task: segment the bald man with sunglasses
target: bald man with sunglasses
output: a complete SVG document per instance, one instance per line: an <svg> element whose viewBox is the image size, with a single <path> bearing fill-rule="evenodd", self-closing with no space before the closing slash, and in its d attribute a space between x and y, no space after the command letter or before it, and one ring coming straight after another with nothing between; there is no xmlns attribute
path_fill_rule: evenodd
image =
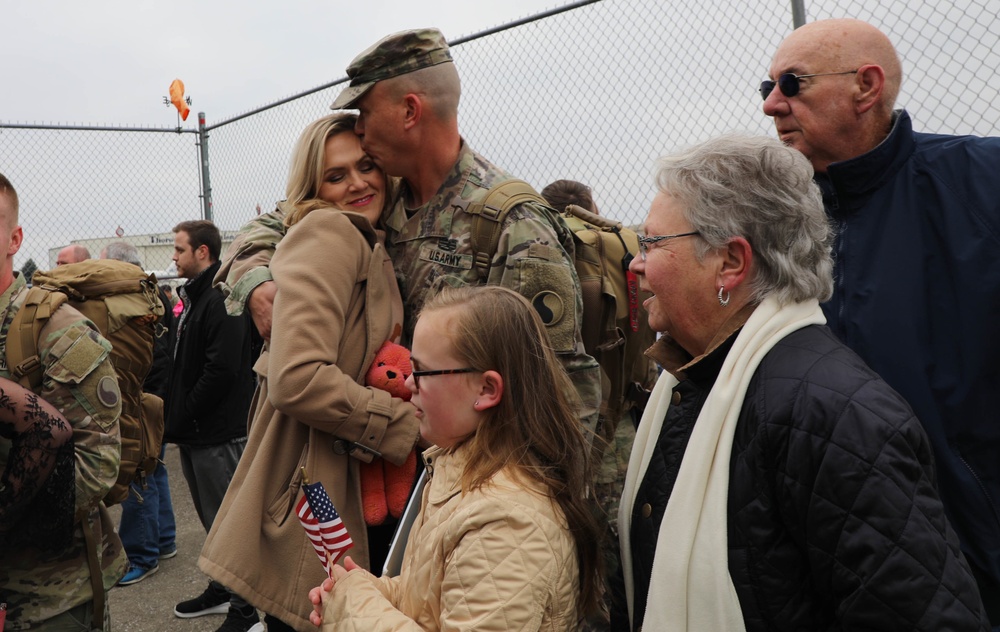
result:
<svg viewBox="0 0 1000 632"><path fill-rule="evenodd" d="M811 160L828 215L836 226L834 297L823 306L830 328L911 404L934 445L938 483L945 510L976 576L993 626L1000 626L1000 196L1000 139L915 133L906 110L893 110L902 79L901 63L890 40L874 26L852 19L821 20L801 27L784 40L773 57L768 80L760 84L764 113L773 118L779 138Z"/></svg>

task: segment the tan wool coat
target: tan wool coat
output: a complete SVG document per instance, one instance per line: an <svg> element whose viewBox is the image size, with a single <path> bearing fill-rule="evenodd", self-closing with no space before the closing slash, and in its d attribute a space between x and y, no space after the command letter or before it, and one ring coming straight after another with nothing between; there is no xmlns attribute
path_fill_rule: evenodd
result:
<svg viewBox="0 0 1000 632"><path fill-rule="evenodd" d="M303 632L316 630L308 620L308 592L327 576L293 509L302 495L303 468L310 482L322 482L356 545L349 553L359 564L368 565L366 525L362 514L358 459L371 460L367 452L357 449L344 455L345 439L378 450L389 462L402 463L417 441L419 423L413 406L380 390L359 386L379 346L392 335L399 296L386 253L366 217L353 213L322 209L313 211L288 231L270 264L278 290L275 300L272 339L255 368L261 376L247 446L198 562L203 571L259 608Z"/></svg>
<svg viewBox="0 0 1000 632"><path fill-rule="evenodd" d="M338 582L324 603L322 632L456 631L473 630L489 632L577 630L579 574L574 540L559 506L532 484L515 481L506 469L498 473L484 487L463 494L459 483L466 459L465 447L449 454L439 448L430 448L424 456L430 478L424 490L421 508L409 536L400 577L379 578L357 569Z"/></svg>

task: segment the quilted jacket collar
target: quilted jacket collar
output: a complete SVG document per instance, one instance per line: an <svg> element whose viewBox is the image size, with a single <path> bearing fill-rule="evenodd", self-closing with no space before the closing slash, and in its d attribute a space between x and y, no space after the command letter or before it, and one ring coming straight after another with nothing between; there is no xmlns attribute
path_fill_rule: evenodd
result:
<svg viewBox="0 0 1000 632"><path fill-rule="evenodd" d="M433 505L441 505L461 492L461 477L466 464L468 447L464 445L452 451L435 446L424 452L423 457L430 481L430 490L427 498L429 503Z"/></svg>

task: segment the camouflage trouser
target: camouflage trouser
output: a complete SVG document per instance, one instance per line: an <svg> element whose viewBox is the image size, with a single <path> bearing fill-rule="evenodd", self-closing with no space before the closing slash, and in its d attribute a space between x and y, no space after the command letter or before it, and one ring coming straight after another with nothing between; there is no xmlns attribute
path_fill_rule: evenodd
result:
<svg viewBox="0 0 1000 632"><path fill-rule="evenodd" d="M617 574L619 565L618 542L618 511L630 454L635 437L635 423L631 413L626 413L610 434L610 428L603 428L608 434L602 433L607 442L602 458L597 467L594 490L595 499L606 520L606 531L602 553L605 566L605 576L608 581ZM609 630L609 624L588 619L580 629L590 632ZM609 593L605 595L608 603ZM603 427L605 419L600 421Z"/></svg>
<svg viewBox="0 0 1000 632"><path fill-rule="evenodd" d="M596 472L595 489L595 497L598 504L608 517L609 534L614 540L613 545L617 551L618 532L617 525L619 504L624 484L630 454L635 437L635 425L630 411L619 422L613 434L608 440L608 445Z"/></svg>
<svg viewBox="0 0 1000 632"><path fill-rule="evenodd" d="M41 630L45 632L90 632L102 629L99 625L95 625L93 619L93 601L88 601L41 623L32 625L31 630ZM110 632L110 614L106 598L103 621L103 628L104 632Z"/></svg>

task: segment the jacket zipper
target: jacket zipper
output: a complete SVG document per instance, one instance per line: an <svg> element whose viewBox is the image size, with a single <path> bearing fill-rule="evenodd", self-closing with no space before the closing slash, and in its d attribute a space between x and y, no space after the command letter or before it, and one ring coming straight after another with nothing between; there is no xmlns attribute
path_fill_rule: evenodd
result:
<svg viewBox="0 0 1000 632"><path fill-rule="evenodd" d="M993 514L997 521L998 526L1000 526L1000 512L989 493L987 488L982 482L979 476L962 455L959 453L959 458L973 477L986 498L991 509L993 510Z"/></svg>

